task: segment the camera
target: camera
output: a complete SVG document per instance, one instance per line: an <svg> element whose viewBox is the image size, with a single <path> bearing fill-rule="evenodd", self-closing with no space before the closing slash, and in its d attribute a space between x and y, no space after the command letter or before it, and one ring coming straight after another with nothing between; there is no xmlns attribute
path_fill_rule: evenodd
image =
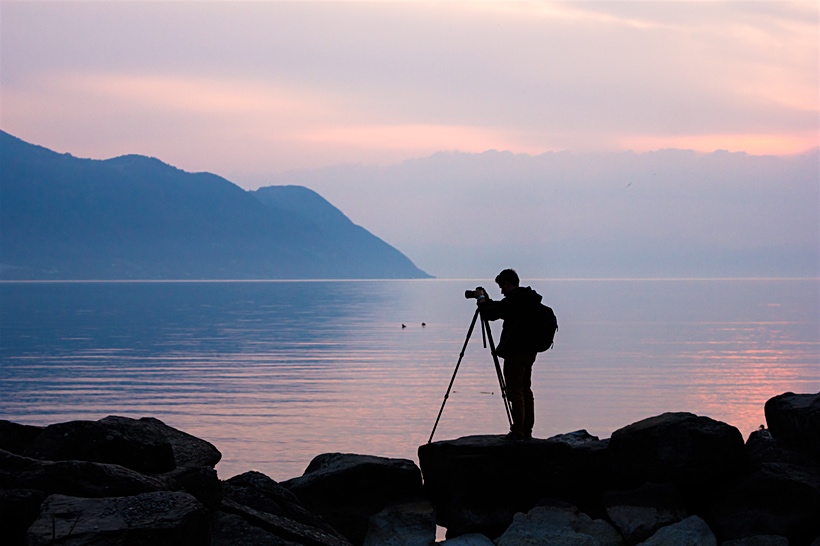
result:
<svg viewBox="0 0 820 546"><path fill-rule="evenodd" d="M466 290L465 293L465 298L470 299L476 299L480 296L479 291L483 291L485 290L481 287L477 287L477 289L475 290Z"/></svg>

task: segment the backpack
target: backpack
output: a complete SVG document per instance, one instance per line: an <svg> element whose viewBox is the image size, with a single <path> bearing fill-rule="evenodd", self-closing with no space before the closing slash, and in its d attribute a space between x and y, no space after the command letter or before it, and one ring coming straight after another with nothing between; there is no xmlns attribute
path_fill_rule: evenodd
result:
<svg viewBox="0 0 820 546"><path fill-rule="evenodd" d="M543 352L551 348L554 343L554 338L558 328L557 318L551 308L541 303L537 303L532 309L528 318L529 328L529 338L533 348L538 352Z"/></svg>

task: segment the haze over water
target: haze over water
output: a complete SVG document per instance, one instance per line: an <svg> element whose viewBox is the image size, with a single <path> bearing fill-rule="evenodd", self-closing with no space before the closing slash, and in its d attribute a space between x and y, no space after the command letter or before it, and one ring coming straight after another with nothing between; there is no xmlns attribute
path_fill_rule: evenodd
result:
<svg viewBox="0 0 820 546"><path fill-rule="evenodd" d="M32 424L47 424L74 419L97 419L108 415L151 416L214 443L224 455L218 467L222 479L253 468L281 480L300 475L315 454L338 451L415 459L416 448L427 441L472 319L475 302L463 299L464 290L483 285L500 297L490 279L478 280L261 282L0 283L0 418ZM669 411L690 411L735 425L745 437L765 421L762 407L767 399L783 392L820 392L820 288L816 280L525 280L555 309L560 327L554 349L539 355L533 376L536 405L535 435L542 438L583 428L602 438L634 421ZM489 350L482 348L480 329L472 335L435 436L437 440L475 434L503 434L508 427ZM497 341L502 324L493 322L493 334Z"/></svg>

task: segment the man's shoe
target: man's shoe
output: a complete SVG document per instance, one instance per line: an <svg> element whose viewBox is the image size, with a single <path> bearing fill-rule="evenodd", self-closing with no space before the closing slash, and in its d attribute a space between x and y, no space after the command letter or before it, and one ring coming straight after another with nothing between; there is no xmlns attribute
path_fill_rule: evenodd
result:
<svg viewBox="0 0 820 546"><path fill-rule="evenodd" d="M525 439L523 434L521 433L510 431L509 433L504 436L503 435L503 440L507 441L511 441L515 442L522 441Z"/></svg>

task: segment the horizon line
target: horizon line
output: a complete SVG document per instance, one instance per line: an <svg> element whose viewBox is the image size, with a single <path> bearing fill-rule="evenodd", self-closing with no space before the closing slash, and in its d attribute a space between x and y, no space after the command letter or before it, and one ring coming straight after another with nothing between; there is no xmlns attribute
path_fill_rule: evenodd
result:
<svg viewBox="0 0 820 546"><path fill-rule="evenodd" d="M330 282L433 282L437 281L452 282L465 282L485 279L485 277L468 277L396 278L327 278L305 279L294 278L286 279L0 279L0 284L77 284L108 283L112 284L143 283L215 283L307 283ZM531 281L564 282L583 282L640 281L653 282L676 281L820 281L820 276L814 277L724 277L533 277L526 280Z"/></svg>

